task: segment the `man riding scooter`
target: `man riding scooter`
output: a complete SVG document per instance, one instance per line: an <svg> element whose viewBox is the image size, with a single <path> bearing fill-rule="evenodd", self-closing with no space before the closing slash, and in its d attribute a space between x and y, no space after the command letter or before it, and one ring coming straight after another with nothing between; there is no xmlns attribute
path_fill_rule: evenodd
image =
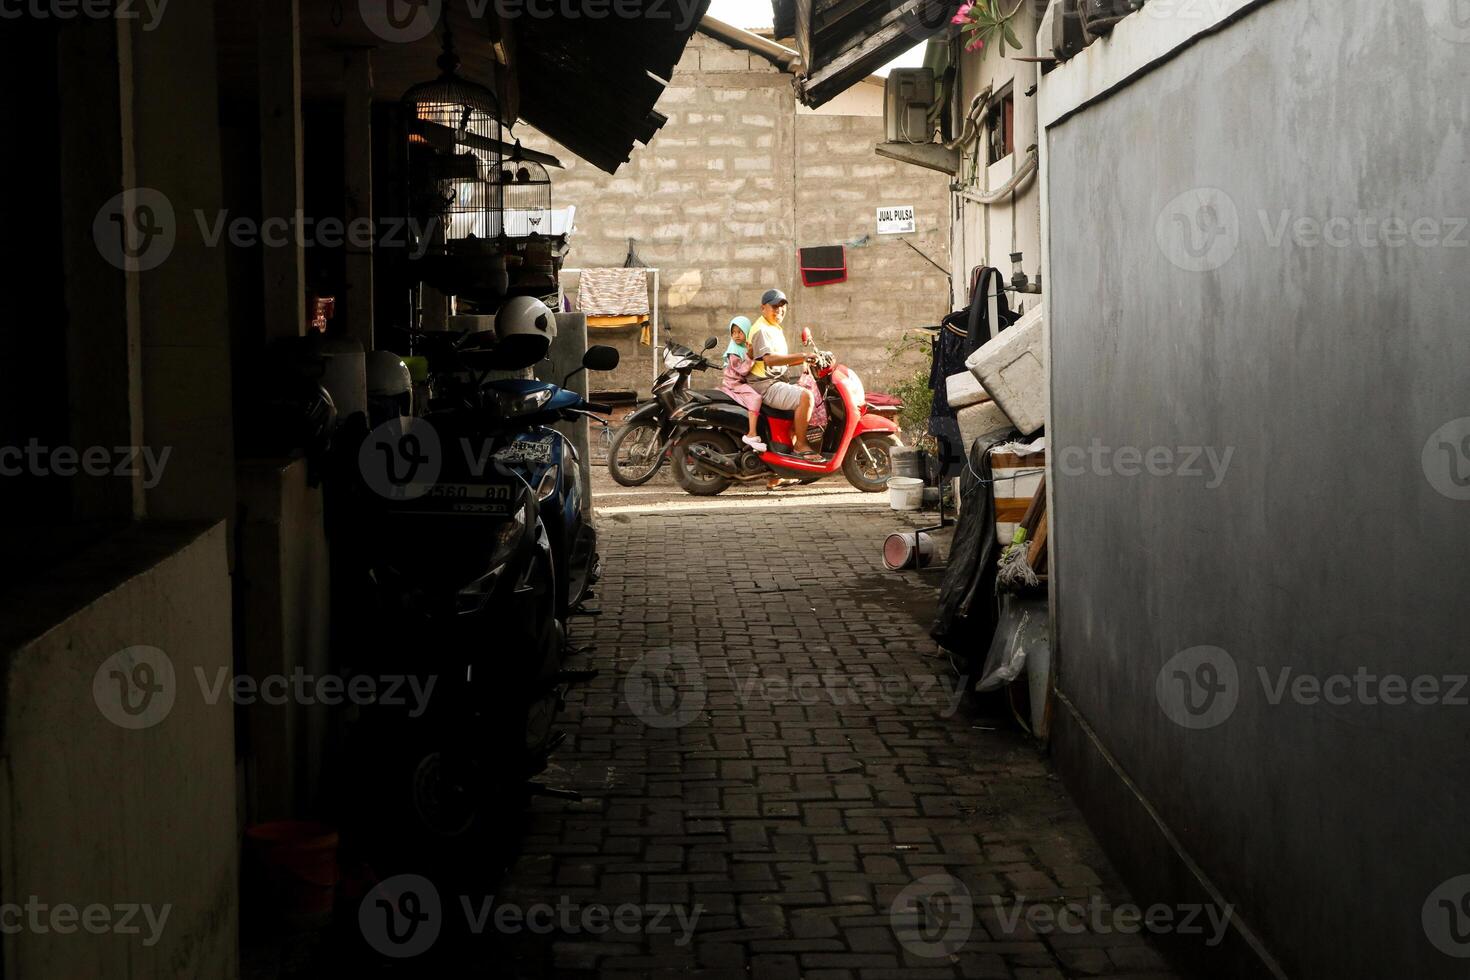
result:
<svg viewBox="0 0 1470 980"><path fill-rule="evenodd" d="M804 364L812 359L812 355L791 355L781 325L787 312L788 299L780 289L771 288L764 293L761 300L761 315L751 327L750 338L751 357L756 362L747 381L761 396L766 408L795 412L792 447L796 456L818 459L821 455L813 450L808 441L808 426L814 405L811 390L782 380L789 366Z"/></svg>
<svg viewBox="0 0 1470 980"><path fill-rule="evenodd" d="M765 479L772 489L791 482L807 483L841 473L855 488L867 492L883 491L891 471L891 449L899 444L897 424L870 409L860 377L830 352L816 349L810 330L802 330L802 341L810 355L791 355L780 325L786 313L786 296L773 288L762 297L762 317L748 330L750 360L756 362L743 381L763 397L754 429L748 408L731 394L681 406L670 419L676 433L670 456L676 483L689 494L706 496L718 494L736 484ZM811 372L799 372L800 385L786 381L789 366L810 364ZM819 452L811 444L813 426L822 431ZM751 432L764 447L751 445Z"/></svg>

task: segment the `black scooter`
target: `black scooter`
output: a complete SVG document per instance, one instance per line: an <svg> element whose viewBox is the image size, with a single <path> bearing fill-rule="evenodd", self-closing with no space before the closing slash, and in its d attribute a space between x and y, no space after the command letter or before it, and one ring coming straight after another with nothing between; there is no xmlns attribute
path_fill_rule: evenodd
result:
<svg viewBox="0 0 1470 980"><path fill-rule="evenodd" d="M379 787L376 806L384 820L370 830L396 837L394 849L445 860L473 860L478 851L493 861L559 739L553 725L563 704L562 663L566 632L564 522L557 495L527 481L525 431L550 419L546 412L524 413L523 400L484 380L484 371L499 362L477 350L452 347L441 390L453 391L423 418L393 418L368 431L364 422L335 439L331 532L350 606L362 613L351 622L355 672L381 678L413 675L404 690L429 692L423 703L373 705L356 726L357 757L371 761L362 784ZM606 357L607 348L592 348L583 364L605 370ZM592 407L574 395L558 408L582 413Z"/></svg>
<svg viewBox="0 0 1470 980"><path fill-rule="evenodd" d="M656 380L652 390L652 398L627 416L609 444L608 469L613 480L621 486L636 487L646 483L656 475L669 455L674 435L672 417L677 409L688 403L728 399L720 390L691 390L690 375L695 370L704 371L716 366L702 354L718 346L717 338L710 337L699 354L677 343L669 343L664 349L664 370Z"/></svg>

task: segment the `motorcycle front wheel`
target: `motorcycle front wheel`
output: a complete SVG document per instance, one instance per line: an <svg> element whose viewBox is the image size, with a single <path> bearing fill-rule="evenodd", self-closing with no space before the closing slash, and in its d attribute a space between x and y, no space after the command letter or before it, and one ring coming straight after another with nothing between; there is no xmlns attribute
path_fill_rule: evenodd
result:
<svg viewBox="0 0 1470 980"><path fill-rule="evenodd" d="M737 449L732 438L724 432L713 430L692 430L678 439L672 453L674 478L679 487L692 495L705 496L717 495L730 487L734 481L720 474L711 472L697 465L690 455L695 448L702 446L722 455L733 454Z"/></svg>
<svg viewBox="0 0 1470 980"><path fill-rule="evenodd" d="M608 467L610 475L617 484L626 487L635 487L647 483L661 469L664 454L657 422L651 419L621 427L614 435L609 446Z"/></svg>
<svg viewBox="0 0 1470 980"><path fill-rule="evenodd" d="M891 450L900 444L896 437L885 433L866 433L857 437L850 446L842 467L844 475L854 487L861 491L871 493L883 491L892 472Z"/></svg>

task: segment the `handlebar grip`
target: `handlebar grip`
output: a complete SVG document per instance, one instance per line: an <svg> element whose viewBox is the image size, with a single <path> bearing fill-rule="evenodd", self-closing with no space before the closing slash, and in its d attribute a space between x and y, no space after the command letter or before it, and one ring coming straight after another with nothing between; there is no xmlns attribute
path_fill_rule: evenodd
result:
<svg viewBox="0 0 1470 980"><path fill-rule="evenodd" d="M613 410L612 406L601 403L586 402L586 410L600 414L610 414Z"/></svg>

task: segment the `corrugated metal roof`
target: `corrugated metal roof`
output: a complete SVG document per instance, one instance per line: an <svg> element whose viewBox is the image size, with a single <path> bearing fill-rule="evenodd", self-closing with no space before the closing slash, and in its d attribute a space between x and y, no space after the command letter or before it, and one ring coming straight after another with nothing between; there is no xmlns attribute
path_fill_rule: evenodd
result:
<svg viewBox="0 0 1470 980"><path fill-rule="evenodd" d="M710 1L702 0L688 13L669 0L620 0L615 10L639 9L639 17L611 16L602 19L522 18L516 22L520 115L528 124L610 174L629 158L635 142L649 143L668 118L653 109Z"/></svg>

